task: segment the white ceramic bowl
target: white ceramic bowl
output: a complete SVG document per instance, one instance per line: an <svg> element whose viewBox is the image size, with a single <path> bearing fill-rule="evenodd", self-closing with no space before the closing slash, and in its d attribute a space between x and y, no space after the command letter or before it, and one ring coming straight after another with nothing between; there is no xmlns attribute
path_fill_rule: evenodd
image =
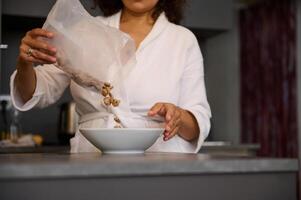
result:
<svg viewBox="0 0 301 200"><path fill-rule="evenodd" d="M118 129L120 128L113 129L101 128L103 129L97 128L83 128L79 131L94 145L98 148L104 153L109 154L129 154L142 153L152 145L160 136L165 130L161 128L144 128L140 129L128 128L124 128Z"/></svg>

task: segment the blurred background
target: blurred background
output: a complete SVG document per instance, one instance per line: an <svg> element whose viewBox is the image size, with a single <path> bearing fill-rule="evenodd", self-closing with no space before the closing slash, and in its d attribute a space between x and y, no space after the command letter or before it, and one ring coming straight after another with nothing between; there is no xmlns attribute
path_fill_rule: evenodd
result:
<svg viewBox="0 0 301 200"><path fill-rule="evenodd" d="M253 154L261 156L294 158L298 156L298 112L298 97L300 93L297 86L301 81L301 74L298 70L300 53L300 43L298 39L301 34L301 2L297 0L188 0L184 19L181 24L192 30L197 37L204 57L207 92L213 115L211 132L204 149L213 150L249 151ZM20 40L28 30L42 26L55 0L29 0L25 1L15 0L0 0L0 18L1 22L0 31L1 50L0 59L0 96L1 106L0 129L1 139L6 139L9 132L15 127L22 133L38 134L42 137L44 145L58 145L67 144L66 138L72 137L72 128L69 121L73 111L70 94L68 89L58 103L42 110L36 109L22 113L14 112L9 102L9 79L16 66L16 61ZM100 15L99 10L93 9L93 0L81 0L86 8L94 15Z"/></svg>

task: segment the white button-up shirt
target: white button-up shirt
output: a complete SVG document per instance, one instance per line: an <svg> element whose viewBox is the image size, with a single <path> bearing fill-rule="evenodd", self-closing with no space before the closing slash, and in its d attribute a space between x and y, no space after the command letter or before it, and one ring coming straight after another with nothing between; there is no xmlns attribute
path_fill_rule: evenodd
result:
<svg viewBox="0 0 301 200"><path fill-rule="evenodd" d="M191 112L197 120L200 131L199 138L195 141L189 142L178 136L177 135L168 141L163 141L163 136L159 138L153 146L147 151L164 152L171 152L194 153L198 152L204 140L208 135L210 128L210 121L211 113L209 105L207 101L204 79L203 58L196 37L187 29L169 22L163 12L157 20L152 30L142 42L136 52L136 65L125 82L129 99L130 108L132 112L140 115L145 116L149 109L157 102L168 102L176 105ZM92 113L97 113L101 108L99 96L92 92L78 85L64 72L52 65L43 65L35 68L37 80L36 87L32 99L23 103L14 85L15 71L11 77L11 94L13 103L16 108L21 111L26 111L36 107L42 108L54 103L60 98L66 88L69 86L73 97L76 103L79 116L83 116ZM76 135L71 141L71 152L89 152L98 150L77 131ZM121 12L107 18L99 17L104 23L115 28L119 28ZM94 128L99 126L99 119L95 118L85 122L82 126Z"/></svg>

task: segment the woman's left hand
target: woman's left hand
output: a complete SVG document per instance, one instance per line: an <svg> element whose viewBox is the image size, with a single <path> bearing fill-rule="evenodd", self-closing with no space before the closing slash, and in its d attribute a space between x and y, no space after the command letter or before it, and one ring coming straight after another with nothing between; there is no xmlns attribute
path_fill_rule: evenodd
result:
<svg viewBox="0 0 301 200"><path fill-rule="evenodd" d="M149 110L148 114L151 118L152 117L156 115L159 115L165 118L165 123L166 121L165 128L164 137L164 141L166 141L170 139L176 135L180 129L181 128L182 118L181 119L182 113L182 109L178 107L173 104L169 103L157 103Z"/></svg>

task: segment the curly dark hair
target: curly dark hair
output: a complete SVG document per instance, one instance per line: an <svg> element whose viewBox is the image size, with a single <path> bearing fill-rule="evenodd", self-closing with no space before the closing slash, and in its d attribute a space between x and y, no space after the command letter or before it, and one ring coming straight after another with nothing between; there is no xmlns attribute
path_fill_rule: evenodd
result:
<svg viewBox="0 0 301 200"><path fill-rule="evenodd" d="M186 1L187 0L159 0L153 13L153 19L156 20L162 12L165 12L166 16L170 22L177 24L179 24L183 17L183 12ZM122 0L94 0L95 4L100 8L104 15L105 17L110 16L118 12L122 9L124 5L123 6Z"/></svg>

